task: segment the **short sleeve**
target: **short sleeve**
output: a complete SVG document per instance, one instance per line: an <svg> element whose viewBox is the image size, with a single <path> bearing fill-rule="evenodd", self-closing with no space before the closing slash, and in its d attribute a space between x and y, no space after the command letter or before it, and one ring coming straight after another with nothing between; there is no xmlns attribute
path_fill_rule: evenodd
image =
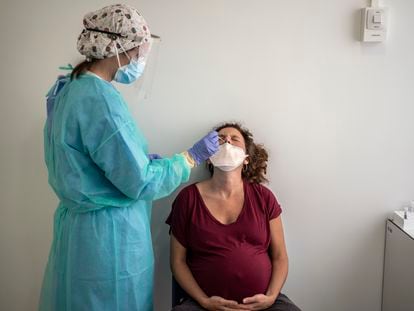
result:
<svg viewBox="0 0 414 311"><path fill-rule="evenodd" d="M264 186L262 186L263 196L264 201L269 219L269 221L276 218L281 214L282 210L280 205L272 191Z"/></svg>
<svg viewBox="0 0 414 311"><path fill-rule="evenodd" d="M189 189L190 188L186 187L178 194L172 205L172 209L170 214L165 222L170 226L170 231L183 247L188 248L188 237L187 230L190 219L189 214L190 200L190 196Z"/></svg>

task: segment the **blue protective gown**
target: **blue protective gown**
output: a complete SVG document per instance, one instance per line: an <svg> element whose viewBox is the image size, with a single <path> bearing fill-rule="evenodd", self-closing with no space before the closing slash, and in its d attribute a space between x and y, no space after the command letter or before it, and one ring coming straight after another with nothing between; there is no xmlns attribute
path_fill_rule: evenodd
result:
<svg viewBox="0 0 414 311"><path fill-rule="evenodd" d="M54 217L54 228L53 241L44 278L38 310L69 311L113 311L152 310L153 273L154 262L150 228L151 201L166 196L189 178L190 169L183 155L176 155L171 158L148 161L146 141L136 125L122 97L112 84L92 75L84 74L64 86L57 96L53 108L53 121L48 120L45 127L45 159L49 174L49 181L60 201Z"/></svg>

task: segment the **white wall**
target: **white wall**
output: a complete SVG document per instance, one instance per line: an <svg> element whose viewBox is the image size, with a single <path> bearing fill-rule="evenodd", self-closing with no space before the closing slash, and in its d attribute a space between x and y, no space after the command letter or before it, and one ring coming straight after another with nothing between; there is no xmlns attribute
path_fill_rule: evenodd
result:
<svg viewBox="0 0 414 311"><path fill-rule="evenodd" d="M386 44L363 44L357 41L360 18L358 9L368 4L367 0L265 0L261 1L223 0L128 1L140 9L156 33L163 37L158 60L158 66L150 100L134 104L133 110L140 126L149 140L151 150L167 155L183 150L215 124L228 119L243 121L268 148L271 156L269 174L270 184L284 208L283 216L290 259L290 274L284 290L304 311L380 310L385 218L387 214L414 197L414 121L414 79L413 0L382 1L390 7L390 34ZM1 150L0 157L0 310L35 310L45 264L51 241L52 217L57 201L47 184L46 170L43 161L42 129L45 118L44 96L57 73L57 66L78 60L76 39L81 28L83 14L109 3L109 1L39 1L5 0L0 11L0 55L2 70L0 128ZM156 294L156 310L168 310L170 300L170 277L168 273L168 233L164 221L169 212L171 198L155 203L153 217L153 235L157 259ZM194 178L202 176L200 169Z"/></svg>

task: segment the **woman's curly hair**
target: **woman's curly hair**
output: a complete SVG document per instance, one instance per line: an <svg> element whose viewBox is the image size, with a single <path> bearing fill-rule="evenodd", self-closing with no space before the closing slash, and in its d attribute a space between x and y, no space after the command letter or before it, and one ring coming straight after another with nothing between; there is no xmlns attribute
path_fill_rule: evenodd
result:
<svg viewBox="0 0 414 311"><path fill-rule="evenodd" d="M249 163L243 167L242 172L242 178L243 178L252 183L257 183L268 182L265 176L266 174L268 157L268 153L262 144L257 144L254 142L252 133L248 129L244 127L239 123L235 122L226 122L215 127L214 130L218 132L219 131L224 128L233 128L239 131L242 135L244 139L246 148L246 153L249 157L248 156ZM212 177L214 171L214 167L211 163L207 165Z"/></svg>

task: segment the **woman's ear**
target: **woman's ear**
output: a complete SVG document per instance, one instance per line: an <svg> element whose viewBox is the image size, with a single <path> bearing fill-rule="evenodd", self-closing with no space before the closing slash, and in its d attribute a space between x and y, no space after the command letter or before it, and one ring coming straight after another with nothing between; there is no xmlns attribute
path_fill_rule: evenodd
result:
<svg viewBox="0 0 414 311"><path fill-rule="evenodd" d="M249 160L248 159L249 157L248 154L243 162L243 164L247 164L245 165L249 164Z"/></svg>

